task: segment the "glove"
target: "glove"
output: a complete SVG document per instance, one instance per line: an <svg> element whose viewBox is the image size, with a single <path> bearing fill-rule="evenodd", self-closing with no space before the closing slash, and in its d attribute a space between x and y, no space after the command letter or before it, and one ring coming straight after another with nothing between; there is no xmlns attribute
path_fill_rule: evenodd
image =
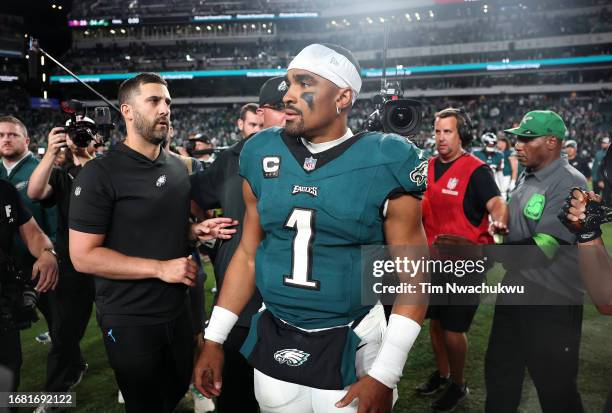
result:
<svg viewBox="0 0 612 413"><path fill-rule="evenodd" d="M563 207L558 215L559 220L572 232L577 235L577 243L585 243L601 237L602 234L600 226L605 220L605 212L600 199L594 197L589 194L582 188L574 187L570 192ZM570 216L578 218L577 222L569 219ZM586 216L582 219L580 219L582 212Z"/></svg>

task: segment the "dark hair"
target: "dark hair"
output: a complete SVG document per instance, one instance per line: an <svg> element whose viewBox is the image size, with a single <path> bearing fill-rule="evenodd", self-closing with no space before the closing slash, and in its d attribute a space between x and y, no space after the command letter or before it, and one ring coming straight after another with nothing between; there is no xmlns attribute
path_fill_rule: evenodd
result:
<svg viewBox="0 0 612 413"><path fill-rule="evenodd" d="M23 134L24 132L24 137L28 138L28 133L27 129L25 125L22 121L15 117L11 115L6 115L4 116L0 116L0 123L11 123L21 127Z"/></svg>
<svg viewBox="0 0 612 413"><path fill-rule="evenodd" d="M255 103L247 103L241 107L240 113L240 117L239 118L244 121L246 117L246 113L249 112L253 112L251 113L257 114L257 109L260 107Z"/></svg>
<svg viewBox="0 0 612 413"><path fill-rule="evenodd" d="M439 118L441 119L450 117L454 117L457 121L457 126L458 128L466 125L466 121L465 117L461 115L462 110L455 108L450 107L435 113L434 118Z"/></svg>
<svg viewBox="0 0 612 413"><path fill-rule="evenodd" d="M131 98L133 94L137 92L142 84L146 84L153 83L161 84L167 87L167 83L159 74L155 73L145 72L147 73L141 73L136 76L126 80L122 82L119 88L118 92L118 96L119 106L125 103Z"/></svg>

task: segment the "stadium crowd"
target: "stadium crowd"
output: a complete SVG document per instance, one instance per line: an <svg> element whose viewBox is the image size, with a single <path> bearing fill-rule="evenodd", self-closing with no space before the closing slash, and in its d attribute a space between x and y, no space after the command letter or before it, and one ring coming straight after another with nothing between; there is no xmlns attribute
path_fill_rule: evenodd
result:
<svg viewBox="0 0 612 413"><path fill-rule="evenodd" d="M293 47L285 49L286 45L280 45L275 42L258 42L254 44L240 44L229 47L214 43L177 41L171 46L154 46L135 43L120 47L116 45L101 46L90 49L73 49L63 57L76 72L87 74L126 71L132 72L138 68L145 68L156 71L181 70L238 69L273 68L284 67L294 54ZM509 57L509 51L487 53L400 57L391 59L390 64L408 66L439 65L503 61ZM512 60L528 60L609 54L611 50L609 44L600 45L580 46L565 48L561 51L555 49L537 50L525 50L512 52ZM335 42L342 44L350 43L349 37L343 37ZM308 40L292 42L296 44L308 44ZM54 73L61 74L60 70L54 69ZM375 62L367 65L377 66Z"/></svg>
<svg viewBox="0 0 612 413"><path fill-rule="evenodd" d="M570 139L575 140L579 145L579 152L591 160L598 149L598 142L602 137L607 136L612 127L612 114L610 110L612 96L608 94L587 95L573 96L531 96L511 95L503 97L485 96L470 99L460 98L453 99L439 98L419 99L423 104L424 127L414 140L420 144L431 136L427 127L432 121L436 108L447 106L458 106L465 107L472 117L475 136L480 136L487 131L501 131L506 125L518 123L525 111L545 107L550 108L563 116L568 126ZM209 137L214 147L228 147L240 139L236 123L236 105L216 107L180 105L174 107L172 113L172 121L175 132L175 143L182 147L190 134L201 133ZM65 122L65 116L59 110L43 109L29 109L29 103L23 95L20 99L14 92L4 98L6 113L18 113L29 129L32 147L45 147L48 132L52 127L60 125ZM375 110L371 100L357 100L349 118L349 126L355 131L363 130L368 116ZM112 135L111 144L119 142L125 134L120 122L115 122L120 126Z"/></svg>

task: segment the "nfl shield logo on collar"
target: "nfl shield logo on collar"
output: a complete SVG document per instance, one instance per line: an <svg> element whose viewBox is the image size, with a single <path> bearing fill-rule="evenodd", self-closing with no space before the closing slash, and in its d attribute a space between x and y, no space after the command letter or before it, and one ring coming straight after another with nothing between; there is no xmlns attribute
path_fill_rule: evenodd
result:
<svg viewBox="0 0 612 413"><path fill-rule="evenodd" d="M305 158L303 166L304 170L308 171L309 172L315 169L317 161L317 159L316 159L311 156L312 157Z"/></svg>

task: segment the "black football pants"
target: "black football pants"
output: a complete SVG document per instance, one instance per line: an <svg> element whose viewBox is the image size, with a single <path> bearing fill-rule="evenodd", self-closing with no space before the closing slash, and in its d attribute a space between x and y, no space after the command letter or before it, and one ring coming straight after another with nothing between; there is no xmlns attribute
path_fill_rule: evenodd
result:
<svg viewBox="0 0 612 413"><path fill-rule="evenodd" d="M486 413L516 413L520 403L525 370L527 368L535 386L543 413L580 413L584 411L577 385L577 380L583 306L546 306L542 305L520 306L497 305L495 309L494 319L485 361L485 379L487 392L486 405Z"/></svg>
<svg viewBox="0 0 612 413"><path fill-rule="evenodd" d="M92 275L77 274L61 274L56 290L51 290L41 295L39 306L47 321L52 342L50 351L47 358L47 375L45 387L45 391L63 392L68 391L69 387L74 384L85 364L80 347L80 342L84 335L90 318L94 299L94 279Z"/></svg>
<svg viewBox="0 0 612 413"><path fill-rule="evenodd" d="M114 370L116 379L125 401L125 405L127 413L172 412L188 390L192 376L194 344L190 312L186 305L183 312L175 319L168 322L153 325L122 327L102 326L103 339L110 365Z"/></svg>

